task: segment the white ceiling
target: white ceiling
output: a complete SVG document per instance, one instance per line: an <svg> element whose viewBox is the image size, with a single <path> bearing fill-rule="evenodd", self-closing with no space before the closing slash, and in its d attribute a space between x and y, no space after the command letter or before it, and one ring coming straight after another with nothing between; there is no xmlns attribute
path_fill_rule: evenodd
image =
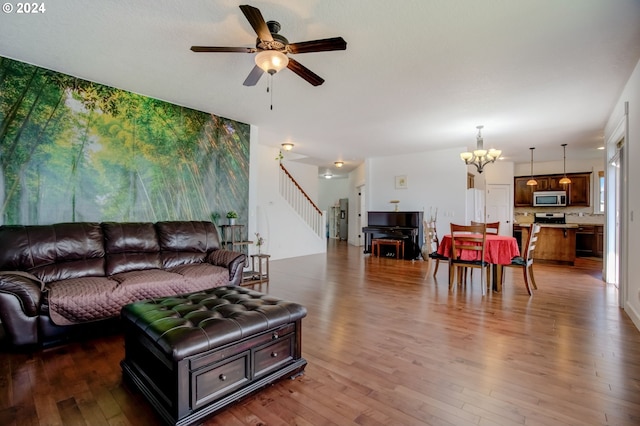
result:
<svg viewBox="0 0 640 426"><path fill-rule="evenodd" d="M535 147L536 162L562 159L561 143L567 143L567 159L597 157L603 141L603 126L640 56L640 0L303 0L252 0L249 4L260 9L265 19L280 21L282 35L295 42L341 36L348 42L346 51L300 54L291 56L326 80L323 86L313 87L286 68L273 77L273 111L264 76L255 88L241 85L254 64L251 53L192 53L190 45L254 47L256 35L238 7L242 2L227 0L116 0L108 1L58 0L42 2L47 10L40 14L0 13L0 55L259 126L261 144L277 146L284 142L294 142L296 156L307 163L333 168L333 161L343 160L348 171L366 158L463 146L475 147L476 125L484 124L485 147L501 148L506 159L517 162L529 162L529 147Z"/></svg>

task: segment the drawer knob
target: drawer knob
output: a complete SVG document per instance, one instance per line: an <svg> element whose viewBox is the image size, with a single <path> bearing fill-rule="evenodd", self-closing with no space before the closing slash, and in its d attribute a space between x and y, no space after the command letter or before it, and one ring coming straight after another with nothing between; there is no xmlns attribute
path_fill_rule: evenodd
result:
<svg viewBox="0 0 640 426"><path fill-rule="evenodd" d="M272 340L278 339L279 336L277 332L274 332L272 335Z"/></svg>
<svg viewBox="0 0 640 426"><path fill-rule="evenodd" d="M271 358L272 357L274 358L278 356L278 353L276 352L272 352L271 354Z"/></svg>
<svg viewBox="0 0 640 426"><path fill-rule="evenodd" d="M227 377L226 375L222 374L221 375L220 373L219 378L222 381L226 381Z"/></svg>

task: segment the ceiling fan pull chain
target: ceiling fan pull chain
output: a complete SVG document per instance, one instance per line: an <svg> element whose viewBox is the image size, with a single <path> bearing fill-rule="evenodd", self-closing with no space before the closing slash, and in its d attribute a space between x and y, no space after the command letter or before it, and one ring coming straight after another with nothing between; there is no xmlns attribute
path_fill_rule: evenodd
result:
<svg viewBox="0 0 640 426"><path fill-rule="evenodd" d="M273 76L271 73L269 76L269 86L272 88L267 90L271 92L270 93L270 110L273 110Z"/></svg>

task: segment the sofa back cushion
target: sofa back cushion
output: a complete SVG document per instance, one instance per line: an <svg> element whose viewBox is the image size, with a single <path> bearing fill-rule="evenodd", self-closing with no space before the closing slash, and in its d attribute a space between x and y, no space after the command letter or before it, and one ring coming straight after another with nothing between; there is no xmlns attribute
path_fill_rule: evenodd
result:
<svg viewBox="0 0 640 426"><path fill-rule="evenodd" d="M218 233L213 223L205 221L166 221L156 223L156 227L158 238L160 245L162 263L164 268L172 268L179 265L194 263L201 263L211 251L221 248Z"/></svg>
<svg viewBox="0 0 640 426"><path fill-rule="evenodd" d="M104 244L106 253L106 275L112 275L133 270L157 269L161 268L160 253L160 248L155 228L153 223L127 223L103 222L102 226L105 240Z"/></svg>
<svg viewBox="0 0 640 426"><path fill-rule="evenodd" d="M50 225L6 225L0 226L0 270L19 270L31 273L46 283L59 280L89 276L105 276L103 236L102 230L99 223L80 222L78 223L62 223Z"/></svg>

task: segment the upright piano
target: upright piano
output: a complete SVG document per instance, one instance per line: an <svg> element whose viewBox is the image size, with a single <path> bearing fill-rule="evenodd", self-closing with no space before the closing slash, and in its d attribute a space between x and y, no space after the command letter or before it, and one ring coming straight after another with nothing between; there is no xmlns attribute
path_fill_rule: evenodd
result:
<svg viewBox="0 0 640 426"><path fill-rule="evenodd" d="M421 245L423 241L423 211L410 212L382 211L369 211L367 226L361 228L365 238L364 253L371 253L371 243L373 238L386 238L401 239L405 241L405 259L409 260L419 258L421 254Z"/></svg>

